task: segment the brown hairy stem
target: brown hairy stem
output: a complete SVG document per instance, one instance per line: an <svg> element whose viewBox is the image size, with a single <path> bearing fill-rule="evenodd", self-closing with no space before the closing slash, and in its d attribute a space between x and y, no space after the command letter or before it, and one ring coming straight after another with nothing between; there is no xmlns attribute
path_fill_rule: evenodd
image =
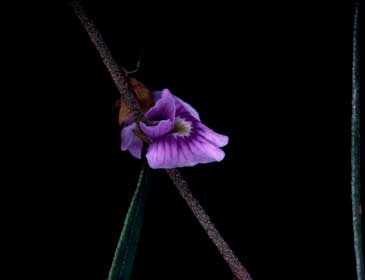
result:
<svg viewBox="0 0 365 280"><path fill-rule="evenodd" d="M88 34L90 38L98 52L112 79L122 97L127 104L129 108L132 112L137 118L142 118L143 114L139 105L129 85L129 80L128 75L125 69L116 62L105 42L101 34L95 26L93 21L89 18L86 11L82 5L78 1L74 1L70 4L85 30Z"/></svg>
<svg viewBox="0 0 365 280"><path fill-rule="evenodd" d="M193 213L198 220L201 225L224 259L229 266L231 270L234 275L236 280L252 280L246 269L245 269L221 235L210 219L210 218L203 208L199 202L193 195L189 188L187 183L183 178L180 172L176 169L167 169L166 171L171 179L174 183L178 190L180 194L186 202Z"/></svg>

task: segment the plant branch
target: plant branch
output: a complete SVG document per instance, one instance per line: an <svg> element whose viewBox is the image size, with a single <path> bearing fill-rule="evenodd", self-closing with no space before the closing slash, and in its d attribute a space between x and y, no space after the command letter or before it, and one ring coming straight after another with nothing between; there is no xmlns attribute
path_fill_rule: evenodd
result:
<svg viewBox="0 0 365 280"><path fill-rule="evenodd" d="M237 280L250 280L252 279L246 270L235 255L232 250L223 238L217 229L214 225L205 211L197 199L193 195L189 188L187 183L183 178L180 172L176 169L168 169L166 171L171 179L174 183L178 190L180 194L186 202L196 218L204 229L211 240L215 245L222 256L230 268L232 272Z"/></svg>
<svg viewBox="0 0 365 280"><path fill-rule="evenodd" d="M141 119L143 116L140 106L137 101L128 83L129 79L126 71L123 67L118 64L112 55L105 42L101 34L95 26L93 21L89 17L86 11L82 5L78 1L74 1L70 3L75 13L79 19L83 27L88 34L90 38L98 52L103 62L110 74L113 81L122 97L126 102L129 108L135 115L137 119Z"/></svg>

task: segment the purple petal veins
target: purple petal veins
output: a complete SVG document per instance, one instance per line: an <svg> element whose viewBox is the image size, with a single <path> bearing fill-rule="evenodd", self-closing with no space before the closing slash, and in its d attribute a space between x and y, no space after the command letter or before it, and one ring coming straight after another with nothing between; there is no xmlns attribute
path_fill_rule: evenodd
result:
<svg viewBox="0 0 365 280"><path fill-rule="evenodd" d="M201 163L206 163L224 160L225 154L220 148L228 144L228 137L217 133L200 122L200 118L198 113L192 106L173 95L166 89L161 92L154 92L156 103L145 115L146 119L150 122L148 124L141 122L139 127L152 141L148 148L146 156L149 164L151 168L171 168L191 166ZM143 144L141 140L134 134L134 129L130 128L133 124L123 128L122 133L122 150L128 150L136 157L140 156Z"/></svg>

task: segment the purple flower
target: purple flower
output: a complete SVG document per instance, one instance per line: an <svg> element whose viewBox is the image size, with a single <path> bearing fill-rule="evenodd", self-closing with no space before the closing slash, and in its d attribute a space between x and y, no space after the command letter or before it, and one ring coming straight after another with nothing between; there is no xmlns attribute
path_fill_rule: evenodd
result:
<svg viewBox="0 0 365 280"><path fill-rule="evenodd" d="M187 103L170 93L168 89L153 93L156 103L144 114L149 123L140 122L139 126L129 118L126 122L122 130L121 135L122 142L121 149L124 151L128 150L135 157L140 159L144 142L135 133L139 128L151 141L146 156L150 167L155 169L160 168L165 168L167 169L179 167L193 166L200 163L206 163L224 160L225 153L219 148L228 144L228 137L217 133L201 123L198 112Z"/></svg>

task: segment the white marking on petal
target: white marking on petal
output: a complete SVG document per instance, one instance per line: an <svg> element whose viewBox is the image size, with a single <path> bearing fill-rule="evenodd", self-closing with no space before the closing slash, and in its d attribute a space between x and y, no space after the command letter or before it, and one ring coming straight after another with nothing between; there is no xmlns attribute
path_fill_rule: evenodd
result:
<svg viewBox="0 0 365 280"><path fill-rule="evenodd" d="M192 123L181 118L176 117L174 127L171 133L174 136L190 136L192 128Z"/></svg>

